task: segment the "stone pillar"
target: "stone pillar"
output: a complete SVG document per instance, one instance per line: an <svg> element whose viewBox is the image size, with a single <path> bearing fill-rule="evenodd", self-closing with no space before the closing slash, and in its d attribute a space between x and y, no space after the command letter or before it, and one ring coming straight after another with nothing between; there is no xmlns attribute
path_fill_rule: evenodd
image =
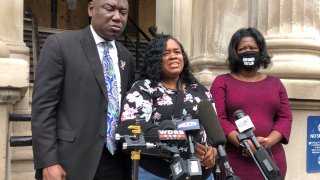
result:
<svg viewBox="0 0 320 180"><path fill-rule="evenodd" d="M0 180L5 180L10 179L10 161L11 161L10 157L11 155L9 151L8 141L9 137L8 138L9 130L9 121L8 119L9 115L9 111L10 105L16 102L20 97L20 93L18 89L2 88L0 86L0 121L1 125L0 132Z"/></svg>
<svg viewBox="0 0 320 180"><path fill-rule="evenodd" d="M292 110L294 115L290 143L285 147L287 158L288 171L286 179L320 179L320 173L307 173L306 170L307 122L308 116L313 115L320 116L320 24L320 0L280 0L278 1L267 1L263 6L261 5L259 9L267 7L266 13L258 14L258 22L262 22L257 27L263 30L266 39L269 51L273 56L273 67L265 72L280 77L285 86L289 96Z"/></svg>
<svg viewBox="0 0 320 180"><path fill-rule="evenodd" d="M320 100L320 32L320 12L320 0L281 0L279 1L268 1L268 13L260 16L258 20L266 21L267 27L264 28L269 51L273 56L273 67L268 72L279 77L281 77L287 88L290 98L298 100Z"/></svg>
<svg viewBox="0 0 320 180"><path fill-rule="evenodd" d="M23 18L24 14L23 7L23 1L19 0L14 0L8 1L4 0L0 0L1 5L0 8L0 27L1 25L0 32L0 41L5 45L9 52L9 57L13 62L15 58L16 59L23 60L29 63L29 49L26 45L23 40ZM14 112L22 114L25 113L30 113L30 98L28 92L28 86L25 86L23 97L26 93L28 95L24 97L14 106ZM29 75L28 73L24 78L28 79Z"/></svg>
<svg viewBox="0 0 320 180"><path fill-rule="evenodd" d="M173 32L173 3L172 1L162 0L156 0L156 26L158 27L157 32L159 33L172 34Z"/></svg>
<svg viewBox="0 0 320 180"><path fill-rule="evenodd" d="M175 0L171 1L163 0L156 0L156 25L158 28L158 33L162 33L169 34L178 39L183 45L186 52L190 57L191 49L191 45L192 25L192 19L193 12L192 14L193 0Z"/></svg>
<svg viewBox="0 0 320 180"><path fill-rule="evenodd" d="M29 65L25 60L9 58L9 51L7 47L0 40L0 75L1 73L0 84L0 138L0 180L4 180L11 179L10 171L11 169L11 155L10 148L8 144L9 136L11 133L9 127L9 112L12 108L12 105L15 104L26 91L25 90L28 85L28 80L27 80L29 69Z"/></svg>
<svg viewBox="0 0 320 180"><path fill-rule="evenodd" d="M230 39L232 35L237 29L248 26L248 1L228 0L221 1L219 0L193 0L193 11L191 45L191 64L194 74L198 80L206 86L209 87L217 75L227 72L226 65L227 50Z"/></svg>
<svg viewBox="0 0 320 180"><path fill-rule="evenodd" d="M1 120L0 133L0 180L4 180L11 179L11 157L12 153L8 143L9 137L12 134L8 119L10 113L17 113L30 110L29 94L25 93L28 91L29 84L28 80L29 74L29 50L23 41L23 1L19 0L13 0L9 1L5 0L0 0L0 44L0 72L1 76L0 81L0 122ZM30 125L29 127L29 133L30 131Z"/></svg>

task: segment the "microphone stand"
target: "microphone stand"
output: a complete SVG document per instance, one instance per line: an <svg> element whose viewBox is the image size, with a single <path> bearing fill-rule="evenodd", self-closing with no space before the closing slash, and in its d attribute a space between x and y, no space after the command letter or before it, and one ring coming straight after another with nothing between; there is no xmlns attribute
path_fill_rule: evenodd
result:
<svg viewBox="0 0 320 180"><path fill-rule="evenodd" d="M140 150L136 147L135 146L134 151L131 151L131 158L133 161L133 180L138 180L138 169L139 165L140 155L141 150ZM137 141L139 140L139 137L141 133L140 118L140 116L137 116L136 121L136 122L135 126L127 127L130 129L132 129L132 132L135 137L134 139Z"/></svg>
<svg viewBox="0 0 320 180"><path fill-rule="evenodd" d="M260 165L256 159L252 151L248 142L249 141L245 139L245 140L242 141L241 144L245 149L246 147L246 149L249 153L252 158L256 164L260 172L265 180L269 180L268 179L262 169Z"/></svg>
<svg viewBox="0 0 320 180"><path fill-rule="evenodd" d="M233 171L228 161L226 153L223 146L219 144L217 149L219 154L219 160L224 166L226 172L226 176L225 179L228 180L240 180L240 177L236 176ZM219 170L220 172L220 169Z"/></svg>
<svg viewBox="0 0 320 180"><path fill-rule="evenodd" d="M247 130L242 133L238 134L237 137L240 143L249 153L252 158L256 164L260 172L264 178L264 179L268 180L268 176L270 179L277 180L283 180L283 178L280 173L279 169L276 166L273 161L270 157L268 153L259 143L251 130ZM257 152L253 153L251 149L247 139L250 139L257 150Z"/></svg>
<svg viewBox="0 0 320 180"><path fill-rule="evenodd" d="M125 143L123 143L123 149L133 149L135 150L131 151L131 158L133 162L133 172L132 179L134 180L138 180L138 170L140 157L141 149L155 148L157 145L153 143L145 142L145 138L144 137L141 133L140 118L140 116L137 116L135 125L131 125L127 128L132 130L132 134L134 135L124 135L122 136L118 134L116 134L116 140L119 140L123 138L125 139Z"/></svg>
<svg viewBox="0 0 320 180"><path fill-rule="evenodd" d="M201 179L202 177L202 171L200 161L195 155L195 150L193 142L193 136L188 133L187 138L188 138L188 142L190 151L190 158L187 160L188 164L188 169L190 176L190 177L192 180L196 179Z"/></svg>
<svg viewBox="0 0 320 180"><path fill-rule="evenodd" d="M221 160L220 162L220 157L218 156L216 160L216 164L215 162L216 166L216 167L214 179L219 180L221 180L221 171L220 166Z"/></svg>

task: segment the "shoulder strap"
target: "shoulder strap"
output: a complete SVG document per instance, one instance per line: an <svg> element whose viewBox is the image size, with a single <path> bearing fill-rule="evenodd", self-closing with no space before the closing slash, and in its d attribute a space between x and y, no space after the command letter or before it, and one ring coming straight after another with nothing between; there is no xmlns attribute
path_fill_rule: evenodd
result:
<svg viewBox="0 0 320 180"><path fill-rule="evenodd" d="M174 118L182 119L180 118L182 118L183 102L184 98L183 87L181 80L179 80L178 83L177 97L176 102L174 109L173 119Z"/></svg>

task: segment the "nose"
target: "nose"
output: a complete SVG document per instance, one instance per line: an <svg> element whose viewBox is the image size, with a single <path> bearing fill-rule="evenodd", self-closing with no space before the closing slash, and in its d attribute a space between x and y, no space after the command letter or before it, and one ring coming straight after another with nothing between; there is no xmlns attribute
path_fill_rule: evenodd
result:
<svg viewBox="0 0 320 180"><path fill-rule="evenodd" d="M171 60L176 59L176 54L174 52L170 52L168 55L168 58Z"/></svg>
<svg viewBox="0 0 320 180"><path fill-rule="evenodd" d="M112 18L114 20L120 20L120 14L119 10L115 10Z"/></svg>

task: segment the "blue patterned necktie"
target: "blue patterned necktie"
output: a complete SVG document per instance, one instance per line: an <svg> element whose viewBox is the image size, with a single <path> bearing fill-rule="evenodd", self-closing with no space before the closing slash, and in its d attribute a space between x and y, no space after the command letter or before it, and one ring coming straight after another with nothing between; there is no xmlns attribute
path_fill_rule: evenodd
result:
<svg viewBox="0 0 320 180"><path fill-rule="evenodd" d="M104 74L105 81L108 94L108 103L107 120L106 118L107 124L107 131L106 146L112 155L113 155L116 149L115 132L116 127L117 127L119 115L120 114L119 109L119 98L117 81L115 71L114 65L111 57L109 51L110 46L112 46L109 42L105 42L103 43L104 47L104 51L102 61L103 70Z"/></svg>

